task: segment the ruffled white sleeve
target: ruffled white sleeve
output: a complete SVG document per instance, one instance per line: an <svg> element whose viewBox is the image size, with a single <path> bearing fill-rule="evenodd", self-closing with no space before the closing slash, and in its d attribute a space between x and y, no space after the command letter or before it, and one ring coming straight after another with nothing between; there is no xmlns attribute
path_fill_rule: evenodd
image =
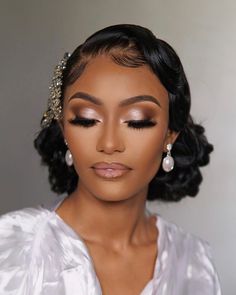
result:
<svg viewBox="0 0 236 295"><path fill-rule="evenodd" d="M213 260L211 249L208 242L192 234L185 232L182 228L159 217L159 221L158 225L160 229L159 262L155 271L154 290L153 294L158 294L162 295L166 294L177 295L221 295L221 290L218 275Z"/></svg>
<svg viewBox="0 0 236 295"><path fill-rule="evenodd" d="M43 271L45 268L43 264L48 263L47 259L39 259L37 253L40 248L39 239L43 234L43 223L46 222L48 216L47 211L36 208L26 208L21 210L15 211L5 214L0 217L0 295L37 295L41 294L42 289Z"/></svg>
<svg viewBox="0 0 236 295"><path fill-rule="evenodd" d="M191 250L187 261L186 278L186 283L184 292L187 294L193 294L200 295L204 294L211 295L221 295L221 289L218 274L214 265L212 251L209 243L201 239L197 238L192 240L190 247Z"/></svg>
<svg viewBox="0 0 236 295"><path fill-rule="evenodd" d="M37 223L42 221L42 215L40 211L36 209L25 209L3 215L0 219L0 294L8 295L13 294L15 295L30 294L33 288L40 284L40 274L34 266L35 261L32 258L34 254L34 248L37 241L35 240L37 228ZM30 270L34 267L34 273Z"/></svg>
<svg viewBox="0 0 236 295"><path fill-rule="evenodd" d="M72 229L63 222L54 212L39 206L36 208L28 208L8 213L0 217L0 295L76 295L80 294L85 295L101 295L100 285L95 273L92 262L85 245Z"/></svg>

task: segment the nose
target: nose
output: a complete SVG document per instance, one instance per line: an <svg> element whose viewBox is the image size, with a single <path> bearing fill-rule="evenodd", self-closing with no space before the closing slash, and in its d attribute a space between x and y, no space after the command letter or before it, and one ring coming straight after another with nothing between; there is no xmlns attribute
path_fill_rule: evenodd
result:
<svg viewBox="0 0 236 295"><path fill-rule="evenodd" d="M98 140L96 149L98 150L96 151L103 152L109 154L111 154L117 151L119 152L123 152L125 149L124 143L122 139L122 137L119 132L117 126L114 126L116 125L109 123L111 124L105 124L107 125L102 128L101 134Z"/></svg>

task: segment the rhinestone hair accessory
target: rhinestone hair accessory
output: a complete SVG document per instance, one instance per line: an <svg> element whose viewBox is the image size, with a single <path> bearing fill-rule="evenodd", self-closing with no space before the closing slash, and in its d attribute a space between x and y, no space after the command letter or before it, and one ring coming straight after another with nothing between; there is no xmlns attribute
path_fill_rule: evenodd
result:
<svg viewBox="0 0 236 295"><path fill-rule="evenodd" d="M43 117L41 121L41 127L42 129L50 126L51 123L53 119L58 120L61 118L62 109L61 102L61 89L62 85L63 71L66 67L67 61L70 57L70 53L66 52L63 57L63 58L55 68L51 84L49 88L50 89L50 93L48 101L48 107L47 111L43 114Z"/></svg>

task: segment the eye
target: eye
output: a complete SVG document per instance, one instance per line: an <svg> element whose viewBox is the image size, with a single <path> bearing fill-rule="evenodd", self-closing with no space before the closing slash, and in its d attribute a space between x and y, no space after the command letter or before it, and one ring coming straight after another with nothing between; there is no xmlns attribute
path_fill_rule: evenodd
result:
<svg viewBox="0 0 236 295"><path fill-rule="evenodd" d="M128 123L128 127L140 130L144 128L150 128L156 125L157 123L152 121L148 119L143 119L145 120L135 120L125 121L125 123ZM94 119L89 119L81 117L76 116L74 119L67 120L72 124L75 125L79 125L83 127L91 127L97 124L98 120Z"/></svg>
<svg viewBox="0 0 236 295"><path fill-rule="evenodd" d="M139 120L125 121L127 122L129 127L132 128L140 130L141 129L146 128L150 128L156 125L157 123L152 121L148 119L143 119L145 120Z"/></svg>
<svg viewBox="0 0 236 295"><path fill-rule="evenodd" d="M95 125L97 125L95 124L99 121L95 119L89 119L76 116L74 119L67 120L72 124L77 125L79 125L83 127L91 127Z"/></svg>

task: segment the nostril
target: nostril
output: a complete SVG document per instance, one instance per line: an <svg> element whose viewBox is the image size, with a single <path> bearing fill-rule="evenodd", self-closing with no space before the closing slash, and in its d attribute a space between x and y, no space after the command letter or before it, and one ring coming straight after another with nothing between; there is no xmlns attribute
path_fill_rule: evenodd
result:
<svg viewBox="0 0 236 295"><path fill-rule="evenodd" d="M124 143L122 142L120 138L116 137L113 136L112 138L104 137L99 140L96 147L97 151L102 152L109 154L111 154L115 152L123 152L125 149Z"/></svg>

